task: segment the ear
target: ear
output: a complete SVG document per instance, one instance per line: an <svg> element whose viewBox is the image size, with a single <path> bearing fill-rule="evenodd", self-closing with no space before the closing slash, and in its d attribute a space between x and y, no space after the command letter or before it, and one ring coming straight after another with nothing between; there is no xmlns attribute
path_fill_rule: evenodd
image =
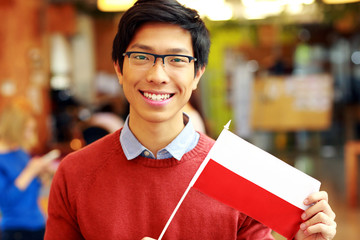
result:
<svg viewBox="0 0 360 240"><path fill-rule="evenodd" d="M198 84L202 76L205 71L205 66L204 66L200 68L199 68L196 74L193 82L193 86L192 88L193 90L197 89Z"/></svg>
<svg viewBox="0 0 360 240"><path fill-rule="evenodd" d="M118 64L118 62L113 62L114 67L116 74L118 78L119 84L122 85L123 83L123 76L121 72L120 68Z"/></svg>

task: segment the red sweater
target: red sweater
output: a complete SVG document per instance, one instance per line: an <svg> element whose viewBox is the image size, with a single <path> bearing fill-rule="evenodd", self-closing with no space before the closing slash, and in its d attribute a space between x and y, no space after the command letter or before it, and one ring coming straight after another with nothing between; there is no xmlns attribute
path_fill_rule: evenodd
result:
<svg viewBox="0 0 360 240"><path fill-rule="evenodd" d="M101 239L139 240L146 236L154 238L158 238L162 230L197 169L214 143L211 139L202 134L196 147L184 155L180 162L175 159L158 160L141 157L128 161L119 142L119 130L92 144L78 151L67 156L61 163L52 184L49 200L48 218L45 237L46 240ZM195 189L191 189L163 237L164 240L171 240L182 239L191 240L272 239L271 230L258 222L243 214L203 194Z"/></svg>

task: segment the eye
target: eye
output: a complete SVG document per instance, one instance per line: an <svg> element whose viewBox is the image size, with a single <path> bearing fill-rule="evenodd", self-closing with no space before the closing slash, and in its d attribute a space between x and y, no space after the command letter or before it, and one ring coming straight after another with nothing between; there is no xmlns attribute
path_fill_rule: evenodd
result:
<svg viewBox="0 0 360 240"><path fill-rule="evenodd" d="M132 56L130 56L134 59L139 60L149 60L149 57L147 55L143 54L132 54Z"/></svg>
<svg viewBox="0 0 360 240"><path fill-rule="evenodd" d="M184 60L180 58L173 58L172 61L175 62L184 62Z"/></svg>
<svg viewBox="0 0 360 240"><path fill-rule="evenodd" d="M189 62L188 58L180 56L169 56L169 61L172 63L187 63Z"/></svg>

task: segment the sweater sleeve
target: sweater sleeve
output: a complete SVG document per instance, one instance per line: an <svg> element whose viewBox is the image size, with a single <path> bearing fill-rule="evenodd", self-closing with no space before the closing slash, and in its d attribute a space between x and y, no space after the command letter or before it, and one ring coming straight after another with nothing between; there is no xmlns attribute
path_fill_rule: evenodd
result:
<svg viewBox="0 0 360 240"><path fill-rule="evenodd" d="M63 171L61 164L55 175L53 180L49 197L48 218L46 226L45 240L63 240L65 235L67 240L81 240L86 239L82 236L76 217L76 208L71 204L70 193L69 189L67 189L67 180Z"/></svg>
<svg viewBox="0 0 360 240"><path fill-rule="evenodd" d="M257 221L249 217L247 217L240 228L237 235L237 239L240 240L274 240L274 238L271 233L272 230L268 227Z"/></svg>

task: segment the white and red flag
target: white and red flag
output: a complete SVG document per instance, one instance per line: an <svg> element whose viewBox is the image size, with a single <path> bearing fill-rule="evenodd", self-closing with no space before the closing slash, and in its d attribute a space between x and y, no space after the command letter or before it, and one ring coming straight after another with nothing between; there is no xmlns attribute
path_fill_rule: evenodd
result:
<svg viewBox="0 0 360 240"><path fill-rule="evenodd" d="M264 224L271 228L278 233L289 239L293 238L301 223L301 214L308 208L303 203L304 199L313 192L319 191L320 186L320 182L270 154L242 139L226 129L230 122L229 122L218 138L202 164L194 176L187 190L184 194L173 214L174 215L186 194L191 187L195 188L207 195L236 209ZM168 221L169 224L173 216ZM165 226L164 232L168 226Z"/></svg>

